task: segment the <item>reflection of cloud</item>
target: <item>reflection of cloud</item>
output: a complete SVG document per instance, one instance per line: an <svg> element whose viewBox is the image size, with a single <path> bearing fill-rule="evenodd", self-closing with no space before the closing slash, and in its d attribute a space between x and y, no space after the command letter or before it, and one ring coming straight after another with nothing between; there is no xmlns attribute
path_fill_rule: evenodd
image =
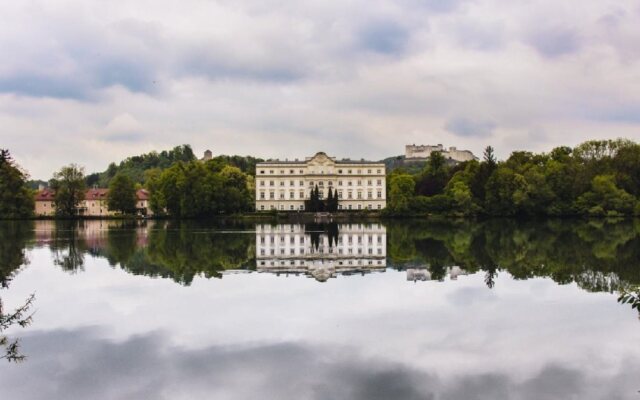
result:
<svg viewBox="0 0 640 400"><path fill-rule="evenodd" d="M194 349L170 346L164 334L156 333L134 336L120 343L104 339L96 328L67 331L36 332L24 338L24 349L32 354L27 362L19 366L1 367L0 382L7 397L27 400L45 398L49 400L74 398L111 399L144 398L162 399L185 398L220 398L251 399L257 397L279 399L546 399L570 398L593 399L628 395L634 374L640 373L640 365L635 362L610 379L617 387L604 386L601 378L590 379L580 368L550 364L522 379L502 373L481 372L477 374L448 377L440 377L434 360L433 372L417 370L411 366L363 356L348 348L313 347L300 343L281 343L245 346L216 346Z"/></svg>

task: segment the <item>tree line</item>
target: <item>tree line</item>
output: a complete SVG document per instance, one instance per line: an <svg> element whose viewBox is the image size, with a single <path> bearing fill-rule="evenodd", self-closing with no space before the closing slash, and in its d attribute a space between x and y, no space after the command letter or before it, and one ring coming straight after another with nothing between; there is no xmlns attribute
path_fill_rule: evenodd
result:
<svg viewBox="0 0 640 400"><path fill-rule="evenodd" d="M387 215L418 215L425 214L515 216L619 216L640 215L640 145L629 140L620 139L585 142L574 148L558 147L547 153L536 154L528 151L515 151L504 161L497 161L492 147L486 147L481 161L470 161L450 166L439 152L432 153L424 169L417 173L410 173L402 169L393 170L387 178L389 199L386 211Z"/></svg>

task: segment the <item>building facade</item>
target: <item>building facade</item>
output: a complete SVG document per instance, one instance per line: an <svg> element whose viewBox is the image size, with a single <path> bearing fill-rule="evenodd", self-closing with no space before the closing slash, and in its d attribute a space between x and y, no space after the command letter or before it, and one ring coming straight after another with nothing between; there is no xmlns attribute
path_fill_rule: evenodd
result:
<svg viewBox="0 0 640 400"><path fill-rule="evenodd" d="M302 224L282 224L278 225L262 224L256 226L256 268L258 272L266 272L282 274L303 274L321 281L325 281L338 275L359 274L376 271L384 271L386 267L386 228L380 223L338 224L334 233L319 233L314 230L309 231Z"/></svg>
<svg viewBox="0 0 640 400"><path fill-rule="evenodd" d="M77 206L77 214L80 216L99 217L116 215L116 212L108 210L108 194L109 190L105 188L93 188L86 191L84 200ZM44 189L38 191L35 196L35 203L34 214L37 216L53 216L56 214L55 201L55 192L50 189ZM144 189L139 189L136 193L136 206L138 214L144 216L150 216L154 214L149 207L149 193Z"/></svg>
<svg viewBox="0 0 640 400"><path fill-rule="evenodd" d="M317 185L321 199L328 199L329 188L338 198L338 210L380 210L386 207L386 176L385 165L381 163L362 160L358 161L346 159L338 160L320 152L312 157L307 158L303 161L296 160L291 161L270 160L256 164L256 211L276 210L285 211L303 211L305 207L305 201L310 198L312 191Z"/></svg>
<svg viewBox="0 0 640 400"><path fill-rule="evenodd" d="M405 146L405 159L424 159L429 158L432 152L439 152L447 159L457 162L461 162L475 160L477 159L471 151L467 150L459 150L455 147L450 147L446 150L442 144L434 145L417 145L414 144Z"/></svg>

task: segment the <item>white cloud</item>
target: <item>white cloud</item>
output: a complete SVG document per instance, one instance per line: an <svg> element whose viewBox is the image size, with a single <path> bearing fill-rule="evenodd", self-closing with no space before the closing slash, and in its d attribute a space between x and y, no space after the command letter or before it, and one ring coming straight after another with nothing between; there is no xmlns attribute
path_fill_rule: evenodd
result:
<svg viewBox="0 0 640 400"><path fill-rule="evenodd" d="M339 156L377 159L402 153L405 143L441 143L480 152L485 145L494 144L502 158L515 149L548 150L558 144L571 144L591 138L617 136L640 139L640 50L640 14L633 0L584 1L577 7L548 0L503 2L495 0L461 1L306 1L293 4L276 1L209 1L110 3L63 0L4 5L0 23L0 144L11 149L19 162L37 178L49 178L53 170L73 161L85 165L88 171L103 170L109 162L142 152L190 142L198 153L209 147L216 153L252 154L261 157L303 157L321 149ZM447 123L457 119L483 124L491 129L447 131Z"/></svg>

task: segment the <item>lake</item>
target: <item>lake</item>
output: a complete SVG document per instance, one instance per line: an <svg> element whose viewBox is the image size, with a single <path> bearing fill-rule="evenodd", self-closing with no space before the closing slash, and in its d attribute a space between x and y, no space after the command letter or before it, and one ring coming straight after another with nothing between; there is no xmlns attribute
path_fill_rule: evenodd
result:
<svg viewBox="0 0 640 400"><path fill-rule="evenodd" d="M4 332L11 339L20 339L23 363L0 362L1 399L580 399L640 399L640 322L638 312L617 301L617 290L640 284L640 221L519 221L505 219L484 221L447 220L368 222L319 224L227 222L207 223L158 221L0 222L0 296L6 313L23 304L31 294L35 294L33 323L26 327L13 326Z"/></svg>

